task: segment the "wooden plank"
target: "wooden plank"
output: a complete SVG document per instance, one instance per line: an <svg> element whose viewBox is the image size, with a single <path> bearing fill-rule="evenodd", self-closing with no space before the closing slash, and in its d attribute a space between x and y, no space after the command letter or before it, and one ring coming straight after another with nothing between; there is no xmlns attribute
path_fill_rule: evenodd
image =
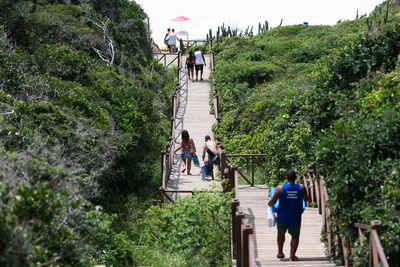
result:
<svg viewBox="0 0 400 267"><path fill-rule="evenodd" d="M300 244L297 254L301 261L297 263L288 263L287 258L282 261L276 258L277 247L276 242L276 227L267 227L266 215L265 212L267 205L267 188L263 185L257 185L253 187L240 185L236 191L240 200L240 205L239 209L246 214L245 222L250 222L253 226L254 253L257 266L278 266L282 264L286 266L334 266L328 261L323 252L323 248L320 242L320 232L322 225L322 218L318 213L318 209L307 208L303 215L303 221L300 238ZM204 68L203 81L194 82L179 81L182 86L181 92L179 92L179 101L180 105L176 112L177 116L174 125L176 142L180 142L180 132L184 129L188 130L189 134L194 140L198 155L200 159L203 152L204 136L212 134L211 128L216 119L209 113L209 71L208 66ZM166 193L171 199L175 199L188 196L195 189L200 190L211 189L220 186L219 179L213 180L201 180L200 175L200 168L192 165L191 175L181 173L181 162L179 158L179 153L175 153L170 177L168 183L164 189L172 192ZM288 237L284 247L284 252L289 255L290 242ZM262 165L256 158L252 164ZM182 77L188 78L182 69ZM251 157L254 154L244 154ZM242 155L231 155L233 157ZM174 193L179 190L181 193ZM171 57L167 58L172 61Z"/></svg>
<svg viewBox="0 0 400 267"><path fill-rule="evenodd" d="M266 218L267 198L267 188L263 187L241 187L237 189L240 202L240 208L246 214L245 219L246 222L253 224L254 228L255 252L257 266L277 266L281 265L290 266L288 261L281 261L276 258L277 249L277 245L276 241L277 231L276 227L268 227ZM302 223L299 246L296 254L302 261L295 263L289 263L293 266L336 266L330 262L324 253L324 247L320 240L320 234L323 223L322 217L319 213L318 208L311 208L307 207L302 216ZM290 253L290 237L287 233L284 248L284 252L288 257Z"/></svg>
<svg viewBox="0 0 400 267"><path fill-rule="evenodd" d="M180 104L177 113L175 132L178 137L177 143L174 148L179 144L181 130L186 129L189 133L190 137L193 138L196 148L196 152L200 160L203 152L204 139L205 135L212 135L211 129L214 122L214 117L210 114L209 101L209 93L210 87L208 81L210 72L207 65L203 72L203 81L194 82L188 81L188 77L185 69L181 69L181 81L179 81L182 86L181 91L178 93L180 97ZM168 184L166 185L165 190L170 191L183 191L177 194L188 195L194 190L216 190L215 186L220 187L220 180L202 180L200 176L200 167L195 167L192 161L191 172L191 176L180 172L181 168L180 151L174 154L174 162ZM166 55L168 59L168 63L176 63L177 54ZM206 54L205 58L210 58Z"/></svg>

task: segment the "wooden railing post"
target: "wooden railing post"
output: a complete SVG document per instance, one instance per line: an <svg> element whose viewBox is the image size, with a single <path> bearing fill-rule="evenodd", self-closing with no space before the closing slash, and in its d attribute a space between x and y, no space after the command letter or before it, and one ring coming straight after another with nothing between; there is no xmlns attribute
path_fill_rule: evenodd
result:
<svg viewBox="0 0 400 267"><path fill-rule="evenodd" d="M378 234L379 235L381 231L381 226L382 228L381 222L378 220L374 220L369 224L371 225L370 238L370 266L378 266L379 259L378 254L378 253L376 246L374 241L373 243L373 238L372 233L374 229Z"/></svg>
<svg viewBox="0 0 400 267"><path fill-rule="evenodd" d="M236 266L238 267L242 267L243 257L242 250L243 252L243 247L242 240L241 235L242 237L241 230L241 224L242 220L244 217L244 213L241 211L237 211L235 215L235 221L234 219L235 227L236 243L236 251L237 249L236 256L237 254L236 262Z"/></svg>
<svg viewBox="0 0 400 267"><path fill-rule="evenodd" d="M232 201L232 214L231 212L232 220L232 257L233 259L237 259L237 237L238 239L237 230L237 226L235 222L236 213L240 204L240 203L239 199L235 198L233 198Z"/></svg>
<svg viewBox="0 0 400 267"><path fill-rule="evenodd" d="M212 52L212 61L213 63L212 70L215 71L215 54L216 53Z"/></svg>
<svg viewBox="0 0 400 267"><path fill-rule="evenodd" d="M350 263L350 241L349 237L345 236L346 237L342 237L341 241L342 245L343 254L345 265L346 266L351 266Z"/></svg>
<svg viewBox="0 0 400 267"><path fill-rule="evenodd" d="M223 170L222 179L223 181L225 178L225 183L223 185L223 191L226 192L231 192L233 187L232 186L230 183L231 180L229 176L229 168L225 168L225 170Z"/></svg>
<svg viewBox="0 0 400 267"><path fill-rule="evenodd" d="M330 213L330 209L326 206L326 204L328 200L328 194L325 185L324 177L321 177L321 187L323 198L323 204L324 214L323 218L325 223L325 230L327 234L328 250L329 255L332 256L332 235L331 228L329 220Z"/></svg>
<svg viewBox="0 0 400 267"><path fill-rule="evenodd" d="M321 189L319 179L317 179L316 175L313 176L314 180L314 185L316 192L316 198L318 210L319 214L322 214L321 201Z"/></svg>
<svg viewBox="0 0 400 267"><path fill-rule="evenodd" d="M176 114L179 108L180 102L180 96L181 92L180 91L181 88L178 84L178 87L176 89L176 102L175 100L176 104Z"/></svg>
<svg viewBox="0 0 400 267"><path fill-rule="evenodd" d="M166 183L166 154L166 150L162 150L161 153L161 163L162 161L161 167L162 183L162 187L165 187Z"/></svg>
<svg viewBox="0 0 400 267"><path fill-rule="evenodd" d="M220 172L223 173L226 167L226 154L225 150L223 150L221 151L220 160ZM222 178L224 178L223 176Z"/></svg>
<svg viewBox="0 0 400 267"><path fill-rule="evenodd" d="M178 75L179 73L179 71L181 67L181 51L179 51L178 54ZM179 75L178 77L178 79L180 79Z"/></svg>
<svg viewBox="0 0 400 267"><path fill-rule="evenodd" d="M253 226L249 224L245 224L247 225L242 225L242 252L243 250L242 265L243 267L247 267L252 266L250 259L251 259L249 249L249 247L251 247L249 243L249 235L252 235L253 233Z"/></svg>
<svg viewBox="0 0 400 267"><path fill-rule="evenodd" d="M176 102L177 90L174 90L174 92L172 96L172 118L175 118L176 116L177 109L176 108Z"/></svg>
<svg viewBox="0 0 400 267"><path fill-rule="evenodd" d="M169 176L170 174L172 169L174 158L174 143L175 145L174 138L171 136L170 135L169 142L170 145L169 150ZM172 133L176 132L174 131L176 130L172 131Z"/></svg>
<svg viewBox="0 0 400 267"><path fill-rule="evenodd" d="M230 166L231 171L230 176L230 181L232 182L232 186L235 191L235 198L238 194L238 191L236 187L237 186L238 186L237 168L237 167L238 166L233 163L231 163Z"/></svg>
<svg viewBox="0 0 400 267"><path fill-rule="evenodd" d="M166 145L166 163L166 176L165 180L167 185L168 181L172 166L171 164L173 160L172 158L171 160L171 156L173 157L173 155L171 155L171 141Z"/></svg>
<svg viewBox="0 0 400 267"><path fill-rule="evenodd" d="M251 157L252 161L251 167L252 169L251 168L252 174L252 184L250 185L254 186L255 180L254 182L255 178L255 169L254 171L255 157L253 156Z"/></svg>

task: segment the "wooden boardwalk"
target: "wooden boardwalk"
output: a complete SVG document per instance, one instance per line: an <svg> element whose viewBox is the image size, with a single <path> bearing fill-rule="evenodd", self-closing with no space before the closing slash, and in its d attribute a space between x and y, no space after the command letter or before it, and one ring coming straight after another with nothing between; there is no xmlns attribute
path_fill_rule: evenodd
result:
<svg viewBox="0 0 400 267"><path fill-rule="evenodd" d="M241 186L238 190L238 194L240 201L241 210L245 213L246 221L254 226L255 240L255 254L257 266L269 267L276 266L337 266L333 263L330 263L324 253L324 247L320 240L321 236L322 222L322 217L318 213L318 209L307 207L303 214L299 246L296 254L299 259L299 262L289 262L290 248L290 235L286 233L286 240L284 246L284 254L287 256L282 260L276 258L277 250L277 231L276 227L268 227L266 215L267 199L267 188L264 186L257 186L253 187L247 186Z"/></svg>
<svg viewBox="0 0 400 267"><path fill-rule="evenodd" d="M177 116L177 123L175 139L178 145L181 139L181 131L184 129L188 131L190 136L194 140L201 166L203 164L201 157L203 152L204 138L206 134L212 136L211 128L215 121L213 115L210 114L209 95L210 88L209 83L209 56L205 55L207 65L204 69L203 76L203 81L198 81L192 82L188 80L186 70L182 69L180 80L181 86L180 107ZM220 180L216 178L214 181L208 180L201 180L200 173L200 168L194 166L193 161L191 171L192 175L188 175L180 172L181 169L180 150L175 153L172 172L167 185L167 190L189 190L198 189L196 190L212 189L215 184L220 188ZM173 199L187 195L179 192L179 194L170 194ZM183 60L187 59L184 55Z"/></svg>
<svg viewBox="0 0 400 267"><path fill-rule="evenodd" d="M241 186L238 190L238 196L240 200L240 209L245 213L245 217L246 222L252 224L254 228L256 265L265 267L280 266L335 266L335 264L329 262L324 253L324 247L320 240L320 235L322 227L322 217L318 214L318 210L314 208L306 208L303 216L299 247L296 254L299 258L299 262L289 262L290 244L290 235L286 234L286 241L284 247L284 252L287 257L282 260L276 258L277 250L277 245L276 241L277 233L276 227L267 227L266 209L267 205L267 188L264 186ZM181 86L180 99L180 105L176 120L176 132L175 141L179 144L181 137L181 131L184 129L188 130L189 134L194 140L197 150L197 154L202 165L201 156L203 152L204 138L207 134L212 136L211 128L215 122L214 117L210 114L209 97L210 86L209 85L209 57L206 56L207 67L204 68L203 81L194 82L188 81L185 69L181 73L180 82ZM207 180L201 180L200 173L200 168L192 165L191 176L181 172L181 167L180 150L174 156L174 162L169 180L166 189L171 190L186 191L210 189L219 190L221 181L217 178L213 181ZM185 196L189 193L168 193L170 198L174 200ZM182 57L184 62L186 57ZM166 59L170 60L171 56Z"/></svg>

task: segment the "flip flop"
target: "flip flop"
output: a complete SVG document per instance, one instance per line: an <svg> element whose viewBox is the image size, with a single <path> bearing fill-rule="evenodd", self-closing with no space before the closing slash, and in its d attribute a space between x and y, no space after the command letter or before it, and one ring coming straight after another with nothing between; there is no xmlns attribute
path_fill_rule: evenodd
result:
<svg viewBox="0 0 400 267"><path fill-rule="evenodd" d="M291 259L289 260L291 261L299 261L298 257L296 256L295 256Z"/></svg>
<svg viewBox="0 0 400 267"><path fill-rule="evenodd" d="M279 255L281 254L277 254L277 258L281 259L285 257L285 255L283 254Z"/></svg>

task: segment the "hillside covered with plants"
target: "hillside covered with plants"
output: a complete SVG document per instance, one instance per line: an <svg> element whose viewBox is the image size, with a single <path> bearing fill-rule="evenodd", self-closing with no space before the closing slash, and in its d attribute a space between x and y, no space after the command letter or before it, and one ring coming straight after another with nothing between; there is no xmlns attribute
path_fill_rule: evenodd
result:
<svg viewBox="0 0 400 267"><path fill-rule="evenodd" d="M155 191L159 182L159 153L168 136L169 100L174 85L173 76L168 70L153 62L144 11L132 1L72 1L69 5L62 1L2 1L0 23L0 157L1 161L0 188L0 266L29 266L54 265L87 266L99 263L118 266L134 263L132 240L124 227L115 227L120 212L126 209L123 204Z"/></svg>
<svg viewBox="0 0 400 267"><path fill-rule="evenodd" d="M228 153L266 153L265 162L268 173L258 175L258 183L275 185L281 182L287 169L293 168L300 174L311 164L325 176L330 198L331 223L344 236L350 234L356 240L353 222L369 224L371 220L380 220L383 225L381 241L391 266L400 265L400 240L399 236L400 218L400 115L400 1L383 2L368 16L357 17L354 21L339 22L333 26L310 26L296 25L273 28L253 37L228 37L214 45L216 56L216 69L214 76L218 90L221 123L213 130L221 139ZM362 245L357 247L360 265L368 258Z"/></svg>
<svg viewBox="0 0 400 267"><path fill-rule="evenodd" d="M205 193L181 200L174 205L164 205L158 190L161 183L160 151L164 148L170 134L171 96L176 83L174 69L168 69L154 61L151 51L147 16L135 2L126 0L50 1L43 0L37 1L6 0L0 2L0 254L0 266L94 266L99 264L107 266L222 266L229 261L229 195Z"/></svg>

